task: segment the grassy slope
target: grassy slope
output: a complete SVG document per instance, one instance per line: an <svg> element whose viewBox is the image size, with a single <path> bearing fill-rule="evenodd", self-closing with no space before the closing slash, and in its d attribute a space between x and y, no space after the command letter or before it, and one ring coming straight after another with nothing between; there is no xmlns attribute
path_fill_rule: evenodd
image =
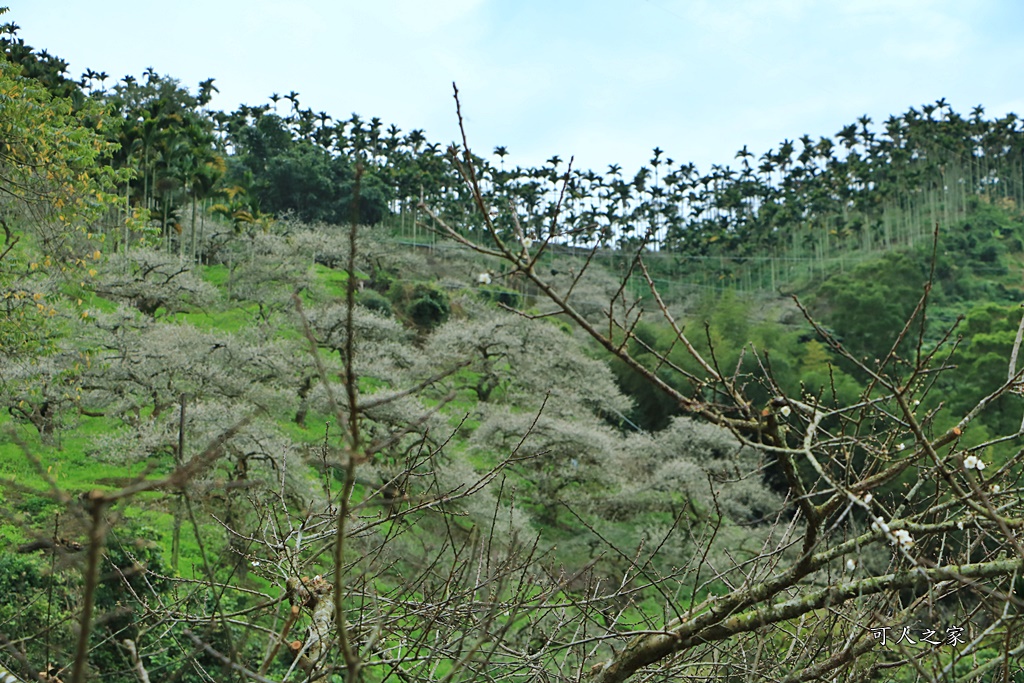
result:
<svg viewBox="0 0 1024 683"><path fill-rule="evenodd" d="M49 534L59 508L47 494L51 482L71 496L93 488L113 489L138 476L157 476L167 471L166 464L136 463L127 466L105 462L93 456L98 437L119 428L112 419L83 417L53 445L43 445L31 427L14 423L8 415L0 415L0 428L12 428L22 444L6 439L0 442L0 541L6 548ZM1006 213L995 217L1007 234L989 238L959 252L948 250L939 270L945 289L930 313L932 320L944 324L980 303L995 299L1009 302L1019 290L1019 280L1024 268L1024 255L1017 248L1003 247L995 261L979 259L980 251L994 241L1005 244L1024 232L1018 216ZM469 255L432 252L420 255L409 274L419 282L434 285L456 274L469 283L474 273L484 271L488 265ZM172 498L158 493L139 497L117 512L150 532L158 546L169 549L173 517L169 510ZM174 319L205 329L236 332L255 320L255 308L234 304L218 309L177 315ZM276 416L280 430L295 442L314 446L322 441L325 415L310 414L305 428L298 426L286 415ZM202 572L202 554L192 533L182 535L181 576L199 576ZM329 297L342 299L346 284L345 273L316 265L314 273ZM452 427L465 415L474 413L475 398L469 393L459 395L445 410ZM226 288L229 274L223 266L204 267L203 277L218 288ZM678 289L676 302L706 311L714 308L713 302L695 306L702 299L690 290ZM762 295L758 310L788 311L782 296ZM573 268L573 256L559 255L543 265L550 270ZM552 527L545 532L550 543L572 540L571 531ZM815 299L822 285L806 281L798 284L805 299ZM478 452L470 460L475 468L491 466L495 458ZM96 310L113 309L113 303L92 296L84 304ZM297 330L285 328L278 331L285 336L298 335ZM660 607L652 602L649 612L656 613ZM472 431L476 424L471 421L464 432ZM210 528L211 539L220 531ZM455 448L463 437L456 434ZM531 292L523 290L529 304ZM639 615L627 618L639 622Z"/></svg>
<svg viewBox="0 0 1024 683"><path fill-rule="evenodd" d="M989 302L1016 303L1024 261L1020 245L1024 240L1024 227L1019 212L983 205L973 218L973 235L966 241L962 225L952 228L940 245L938 278L940 295L934 298L929 314L936 331L979 304ZM89 447L97 435L110 431L112 424L101 418L80 418L74 431L60 437L57 447L42 447L32 428L13 425L10 416L0 414L0 425L13 426L34 458L25 457L22 447L9 440L0 443L0 475L30 489L44 490L47 486L43 473L48 470L61 486L76 493L92 486L117 483L142 471L142 463L126 471L123 467L105 464L89 457ZM409 274L423 282L436 284L454 274L467 282L474 272L483 272L489 265L465 253L442 250L426 252L394 243L393 248L419 254L417 265ZM178 314L173 319L204 329L235 333L253 321L256 307L236 304L217 309ZM312 271L328 297L340 299L345 295L346 272L316 264ZM673 305L681 303L692 310L695 303L708 297L671 279L670 271L660 274L667 291L676 295ZM791 314L786 297L763 292L749 313L761 315L773 310L777 316ZM583 263L579 256L557 254L543 260L540 269L569 271ZM781 290L798 289L803 300L814 301L821 289L822 279L787 283ZM202 269L203 278L223 291L228 285L229 273L225 266L207 266ZM98 311L114 310L116 304L84 291L74 293L83 299L83 307ZM280 425L287 434L310 444L321 436L299 429L283 418ZM455 412L471 412L473 402L464 396L452 407ZM915 258L928 259L927 250L919 247ZM825 319L839 314L821 306ZM297 332L283 328L280 333L293 336Z"/></svg>

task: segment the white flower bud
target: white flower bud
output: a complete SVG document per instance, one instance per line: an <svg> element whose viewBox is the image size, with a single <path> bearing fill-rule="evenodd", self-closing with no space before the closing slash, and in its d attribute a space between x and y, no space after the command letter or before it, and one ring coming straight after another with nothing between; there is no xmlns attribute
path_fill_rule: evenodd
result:
<svg viewBox="0 0 1024 683"><path fill-rule="evenodd" d="M891 544L899 543L904 549L909 549L915 544L909 532L904 529L900 529L893 532L893 537L890 541Z"/></svg>

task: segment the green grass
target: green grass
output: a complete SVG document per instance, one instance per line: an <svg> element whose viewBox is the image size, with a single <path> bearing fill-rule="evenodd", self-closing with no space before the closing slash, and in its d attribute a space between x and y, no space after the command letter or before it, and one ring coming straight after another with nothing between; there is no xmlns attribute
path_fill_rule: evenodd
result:
<svg viewBox="0 0 1024 683"><path fill-rule="evenodd" d="M0 444L0 476L21 486L43 490L47 489L46 476L50 477L61 489L76 493L92 489L113 490L146 470L148 463L119 463L103 461L99 438L119 428L114 422L106 418L80 417L75 428L59 430L52 443L43 443L34 429L25 424L14 424L10 417L4 416L0 418L0 429L12 428L23 445L7 440Z"/></svg>
<svg viewBox="0 0 1024 683"><path fill-rule="evenodd" d="M338 299L346 297L347 293L348 274L345 270L335 269L319 264L312 265L312 271L317 277L322 286L326 289L328 296ZM356 273L357 280L370 280L370 275L357 270Z"/></svg>
<svg viewBox="0 0 1024 683"><path fill-rule="evenodd" d="M203 279L212 284L219 287L226 285L230 277L230 270L226 265L218 264L218 265L199 266L199 273Z"/></svg>
<svg viewBox="0 0 1024 683"><path fill-rule="evenodd" d="M277 427L289 438L300 444L317 445L322 444L326 433L331 443L336 443L338 437L341 436L336 417L327 413L311 412L306 415L304 427L295 423L293 416L280 416L277 420ZM329 429L324 428L329 424Z"/></svg>
<svg viewBox="0 0 1024 683"><path fill-rule="evenodd" d="M206 331L218 331L236 334L251 324L258 318L259 306L251 305L244 307L234 307L221 310L185 312L168 316L167 320L171 321L191 324L198 329Z"/></svg>

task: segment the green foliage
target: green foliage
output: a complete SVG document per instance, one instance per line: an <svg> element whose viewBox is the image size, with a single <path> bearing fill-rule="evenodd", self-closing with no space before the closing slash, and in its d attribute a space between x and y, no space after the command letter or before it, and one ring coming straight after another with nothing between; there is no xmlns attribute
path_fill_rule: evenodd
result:
<svg viewBox="0 0 1024 683"><path fill-rule="evenodd" d="M520 308L522 301L522 297L519 292L493 285L477 287L476 291L481 300L503 305L512 308Z"/></svg>
<svg viewBox="0 0 1024 683"><path fill-rule="evenodd" d="M389 189L376 175L357 170L345 156L333 156L326 150L306 140L295 140L282 118L273 114L262 115L252 126L239 127L232 136L238 150L232 161L230 176L235 182L248 186L250 195L256 199L262 211L277 214L293 213L300 220L311 223L322 222L338 225L353 222L372 225L380 222L387 212ZM355 197L358 183L358 203Z"/></svg>
<svg viewBox="0 0 1024 683"><path fill-rule="evenodd" d="M431 330L446 322L451 312L451 305L450 298L447 293L433 286L422 283L412 285L395 282L389 291L389 299L395 306L409 321L422 330Z"/></svg>
<svg viewBox="0 0 1024 683"><path fill-rule="evenodd" d="M631 368L618 358L612 358L609 363L620 389L633 400L633 408L629 414L630 420L644 430L655 431L662 429L668 425L671 418L679 413L679 408L669 396L652 385L638 372ZM668 339L671 330L659 329L652 325L644 323L635 327L634 336L628 344L631 355L649 370L657 370L658 376L678 390L688 393L688 386L679 374L663 366L659 368L653 351L667 351L672 343Z"/></svg>
<svg viewBox="0 0 1024 683"><path fill-rule="evenodd" d="M43 588L47 584L37 560L31 557L3 551L0 555L0 594L5 596L4 603L9 604L16 602L26 602L30 599L26 591Z"/></svg>
<svg viewBox="0 0 1024 683"><path fill-rule="evenodd" d="M865 263L848 272L832 277L823 284L817 294L815 310L824 321L832 327L849 350L857 355L875 359L884 358L892 346L896 335L902 328L922 296L928 275L928 263L922 255L915 253L889 253L874 261ZM907 339L902 349L906 349L913 339Z"/></svg>
<svg viewBox="0 0 1024 683"><path fill-rule="evenodd" d="M804 344L804 353L799 365L799 381L808 394L817 398L824 404L834 406L855 404L863 389L861 385L837 365L831 353L821 341L813 339Z"/></svg>
<svg viewBox="0 0 1024 683"><path fill-rule="evenodd" d="M774 380L785 391L799 391L802 382L815 391L823 385L816 383L817 378L805 376L803 365L807 350L800 341L800 335L771 319L755 320L755 305L732 292L726 292L720 296L708 296L681 322L688 339L705 358L714 358L720 371L730 375L738 370L737 380L755 405L765 404L775 393L774 389L753 379L761 375L761 366L770 366ZM696 396L709 374L697 363L668 326L642 323L634 329L628 345L631 356L685 396ZM611 366L621 389L635 402L629 419L645 430L657 431L667 426L672 418L679 414L679 408L673 400L620 360L612 358ZM658 354L667 355L675 367L688 375L683 374L658 360Z"/></svg>
<svg viewBox="0 0 1024 683"><path fill-rule="evenodd" d="M953 413L958 414L969 409L985 396L1006 382L1010 354L1022 313L1019 305L988 303L976 306L968 312L961 331L963 339L949 360L960 370L955 381L942 379L927 405L935 404L940 400L947 401ZM997 434L1012 433L1020 426L1021 414L1020 398L1011 394L999 398L970 430L974 437L985 426L987 433ZM1024 366L1024 356L1018 360L1018 371Z"/></svg>
<svg viewBox="0 0 1024 683"><path fill-rule="evenodd" d="M422 329L431 329L438 326L446 321L450 312L450 307L446 298L435 296L424 296L414 300L409 306L407 312L412 322Z"/></svg>
<svg viewBox="0 0 1024 683"><path fill-rule="evenodd" d="M191 241L190 250L194 255L196 247L196 218L195 203L211 196L225 172L225 157L216 149L213 120L204 109L215 89L212 78L200 84L198 93L193 95L174 78L160 75L149 69L142 80L127 76L102 98L115 115L116 123L108 129L108 136L121 146L113 161L116 167L136 170L135 181L126 188L135 206L152 212L160 221L164 239L176 238L180 254L187 238ZM190 228L186 234L178 207L187 201L192 204Z"/></svg>
<svg viewBox="0 0 1024 683"><path fill-rule="evenodd" d="M36 555L16 554L7 549L0 550L0 595L4 596L0 603L0 631L10 639L24 639L23 649L33 662L41 662L47 653L63 653L68 651L72 642L70 628L60 628L61 621L72 617L66 606L69 600L74 600L74 587L66 575L53 575L44 559Z"/></svg>
<svg viewBox="0 0 1024 683"><path fill-rule="evenodd" d="M108 570L99 585L97 595L97 606L104 610L113 610L132 604L130 592L143 593L153 589L159 594L171 589L173 583L166 578L173 574L160 545L161 538L155 529L137 525L130 520L123 520L108 539L105 558Z"/></svg>
<svg viewBox="0 0 1024 683"><path fill-rule="evenodd" d="M135 676L114 673L123 670L123 654L118 642L127 637L136 638L140 628L146 625L150 615L135 597L146 594L155 600L169 599L171 584L162 577L171 573L162 560L153 532L122 519L115 533L111 535L102 560L101 578L96 593L96 607L99 617L90 658L91 667L104 673L104 680L128 683ZM4 633L23 641L22 649L31 662L67 661L74 644L74 625L78 616L73 606L80 600L81 587L76 579L77 571L69 571L64 561L52 561L48 555L35 550L29 554L17 554L4 550L0 554L0 594L5 596L0 602L0 624ZM58 538L58 549L44 552L61 552L66 540ZM80 547L72 553L84 552ZM46 542L39 544L49 549Z"/></svg>
<svg viewBox="0 0 1024 683"><path fill-rule="evenodd" d="M1019 211L1015 209L1012 203L1002 202L995 203L985 196L971 198L968 204L969 212L956 224L942 234L942 246L945 251L955 253L961 258L981 264L1005 268L1002 257L1007 253L1020 253L1024 228Z"/></svg>
<svg viewBox="0 0 1024 683"><path fill-rule="evenodd" d="M127 177L104 163L116 146L105 141L97 130L110 120L96 102L73 102L71 98L53 96L41 82L21 75L23 71L0 54L0 242L0 353L29 355L45 350L60 296L46 280L52 273L66 273L65 277L88 278L93 259L101 254L93 225L122 204L115 185Z"/></svg>
<svg viewBox="0 0 1024 683"><path fill-rule="evenodd" d="M383 295L372 289L365 289L359 292L358 299L359 304L368 309L386 316L390 316L392 312L391 302Z"/></svg>

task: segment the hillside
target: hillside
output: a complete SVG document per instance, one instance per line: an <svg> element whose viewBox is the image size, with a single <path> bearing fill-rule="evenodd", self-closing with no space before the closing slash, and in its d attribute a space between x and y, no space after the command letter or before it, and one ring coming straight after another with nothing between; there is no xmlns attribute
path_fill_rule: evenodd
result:
<svg viewBox="0 0 1024 683"><path fill-rule="evenodd" d="M97 263L89 297L75 310L55 314L47 353L5 364L3 399L10 439L0 450L3 476L3 538L12 550L84 544L88 521L80 505L67 506L64 496L112 494L140 485L156 489L106 508L111 562L144 557L150 574L228 580L245 577L238 587L264 594L282 573L328 574L330 559L304 543L282 557L278 545L297 542L295 529L264 527L276 501L286 503L294 524L336 502L347 481L358 552L368 553L400 524L417 532L387 552L393 563L376 578L384 588L400 574L426 569L405 544L475 546L474 530L500 520L487 542L497 554L527 542L553 572L586 568L594 580L611 578L628 566L601 547L606 542L631 553L637 550L636 528L668 528L680 519L706 518L712 505L693 473L735 466L736 445L726 433L683 420L659 434L630 433L622 418L631 408L609 371L568 328L550 323L539 326L497 307L497 302L519 303L524 295L499 284L473 285L484 264L459 250L433 254L399 249L378 231L359 234L351 346L344 302L348 271L328 265L348 262L347 239L338 229L283 224L231 246L223 264L192 268L176 257L141 248ZM346 469L350 445L338 439L345 418L328 407L345 396L346 357L352 353L362 404L358 470ZM750 482L718 493L733 520L757 519L777 503L770 490ZM52 586L46 556L31 552L4 555L10 583ZM197 472L180 497L158 480L173 476L176 464L193 462L233 424L218 459ZM10 624L61 623L50 602L12 603L4 618ZM661 548L654 568L664 572L686 551L682 540ZM56 626L39 646L70 656L69 634ZM587 281L594 311L614 282L606 276ZM62 573L55 589L65 602L78 590L72 578ZM99 610L129 599L114 582ZM304 338L304 324L323 352L312 357ZM331 520L319 512L306 522L318 528ZM300 293L302 315L298 318L291 292ZM140 621L130 628L140 639L147 628Z"/></svg>
<svg viewBox="0 0 1024 683"><path fill-rule="evenodd" d="M0 292L0 596L0 666L27 680L53 665L47 680L313 681L596 680L775 677L784 680L891 675L897 680L1007 678L1019 650L1020 494L1020 283L1024 268L1024 179L1017 119L961 118L941 103L891 119L879 135L864 121L796 152L793 143L703 176L656 156L632 181L561 168L503 170L458 146L447 149L358 118L335 125L292 102L289 115L267 105L228 113L207 111L213 80L194 93L153 72L106 89L97 73L72 82L49 53L37 52L8 31L0 64ZM967 638L946 648L886 649L876 631L915 633L939 626Z"/></svg>

